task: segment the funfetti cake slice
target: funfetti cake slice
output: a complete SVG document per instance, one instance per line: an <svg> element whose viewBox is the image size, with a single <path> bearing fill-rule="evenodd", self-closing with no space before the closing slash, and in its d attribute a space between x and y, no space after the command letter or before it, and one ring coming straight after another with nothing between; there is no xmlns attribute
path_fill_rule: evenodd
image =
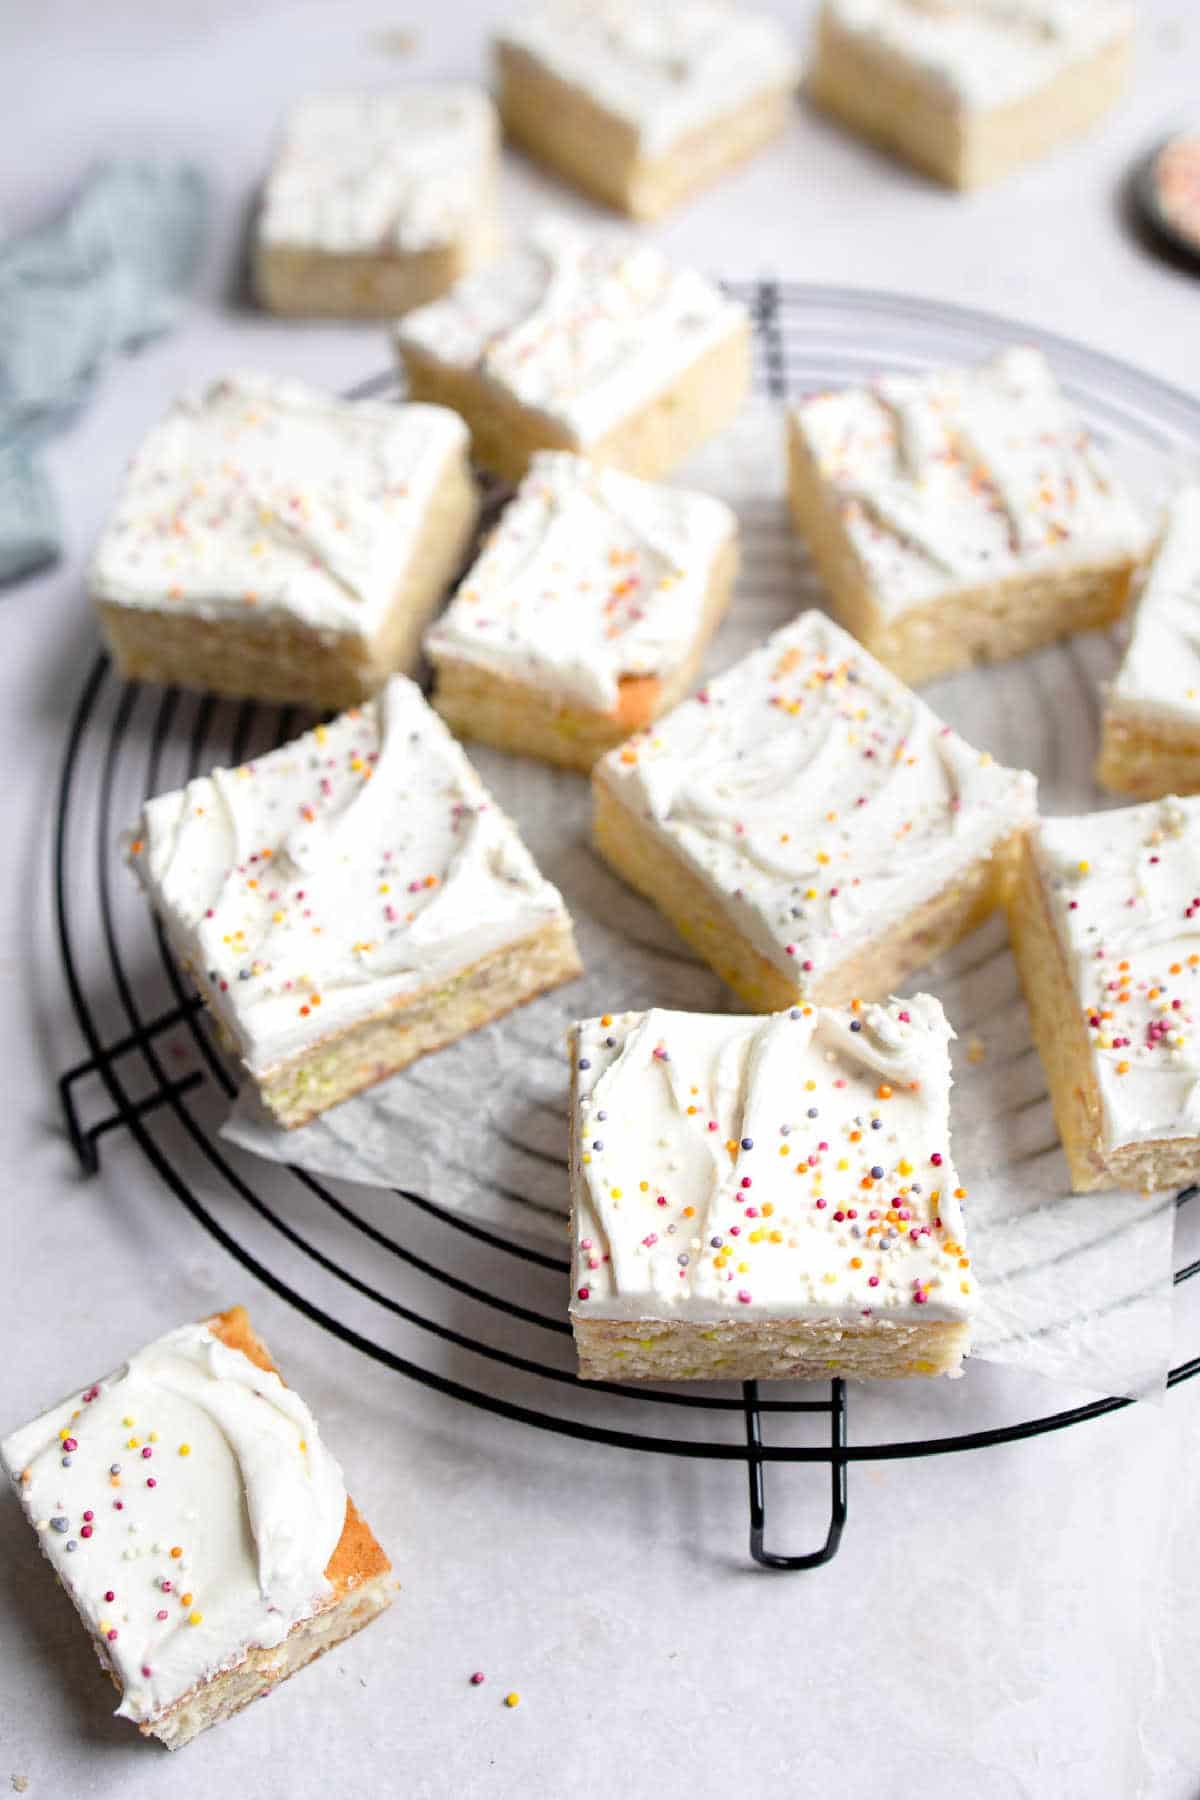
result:
<svg viewBox="0 0 1200 1800"><path fill-rule="evenodd" d="M1073 632L1108 624L1122 613L1151 534L1101 448L1070 404L1041 352L1020 346L972 368L887 376L872 385L816 395L792 409L789 427L790 502L793 519L819 567L839 619L883 662L913 684L976 662L1005 659Z"/></svg>
<svg viewBox="0 0 1200 1800"><path fill-rule="evenodd" d="M91 1636L99 1660L121 1695L118 1713L173 1750L237 1711L370 1622L392 1602L390 1563L346 1492L343 1476L304 1400L284 1384L241 1307L183 1327L140 1350L115 1372L72 1395L0 1443L0 1455L48 1562Z"/></svg>
<svg viewBox="0 0 1200 1800"><path fill-rule="evenodd" d="M437 297L495 250L498 237L495 201L499 133L495 110L483 91L459 83L313 95L298 102L288 115L256 223L253 274L258 299L268 309L288 315L391 318Z"/></svg>
<svg viewBox="0 0 1200 1800"><path fill-rule="evenodd" d="M561 219L542 219L496 265L462 280L446 297L401 319L396 337L413 399L453 406L470 426L474 456L507 479L518 479L537 449L570 450L650 480L665 473L730 421L747 391L751 362L748 311L693 269L677 268L655 247L619 235L593 232Z"/></svg>
<svg viewBox="0 0 1200 1800"><path fill-rule="evenodd" d="M800 69L791 35L776 21L718 0L537 0L501 25L495 39L500 109L508 136L584 191L637 218L654 218L742 161L786 126Z"/></svg>
<svg viewBox="0 0 1200 1800"><path fill-rule="evenodd" d="M843 631L818 612L808 612L621 749L609 753L593 770L595 842L604 859L653 902L744 1000L758 1011L773 1011L804 1001L825 1004L885 997L984 918L1006 895L1021 838L1035 815L1034 777L1001 766L963 740Z"/></svg>
<svg viewBox="0 0 1200 1800"><path fill-rule="evenodd" d="M478 517L478 497L468 463L468 434L460 418L445 408L342 400L289 378L243 373L181 397L138 449L88 570L88 586L121 675L233 695L335 708L368 696L396 669L412 666L429 616L460 568Z"/></svg>
<svg viewBox="0 0 1200 1800"><path fill-rule="evenodd" d="M950 1141L950 1029L938 1001L920 994L912 999L838 1010L806 1006L768 1017L709 1016L656 1010L587 1020L572 1031L572 1321L583 1377L597 1379L892 1377L958 1373L977 1301Z"/></svg>
<svg viewBox="0 0 1200 1800"><path fill-rule="evenodd" d="M590 770L597 757L684 697L696 678L705 648L728 602L737 563L737 518L724 503L697 493L639 480L564 452L540 452L449 607L427 634L424 647L437 672L434 704L458 734L570 767Z"/></svg>
<svg viewBox="0 0 1200 1800"><path fill-rule="evenodd" d="M1134 7L1125 0L825 0L819 13L814 53L805 86L816 103L853 130L951 186L968 189L995 180L1083 132L1113 106L1128 80L1134 36Z"/></svg>
<svg viewBox="0 0 1200 1800"><path fill-rule="evenodd" d="M1106 699L1097 779L1112 791L1142 798L1200 791L1200 484L1183 488L1171 502L1164 531L1135 611L1130 644Z"/></svg>
<svg viewBox="0 0 1200 1800"><path fill-rule="evenodd" d="M1036 1040L1048 1077L1055 1115L1076 1192L1112 1187L1143 1191L1184 1187L1200 1177L1200 801L1170 797L1149 804L1070 818L1044 819L1027 841L1021 876L1010 903L1010 930Z"/></svg>
<svg viewBox="0 0 1200 1800"><path fill-rule="evenodd" d="M377 698L254 762L192 781L185 789L149 800L126 848L131 864L177 955L217 1019L234 1053L276 1121L290 1128L580 972L569 918L559 892L541 876L512 824L496 806L463 752L413 683L395 676Z"/></svg>

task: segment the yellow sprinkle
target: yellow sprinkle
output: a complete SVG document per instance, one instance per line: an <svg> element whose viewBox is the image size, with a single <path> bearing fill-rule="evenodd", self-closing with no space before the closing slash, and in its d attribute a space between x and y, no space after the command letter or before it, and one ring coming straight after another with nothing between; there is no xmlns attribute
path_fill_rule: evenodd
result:
<svg viewBox="0 0 1200 1800"><path fill-rule="evenodd" d="M612 1198L619 1199L622 1195L622 1191L619 1187L614 1187L610 1190Z"/></svg>
<svg viewBox="0 0 1200 1800"><path fill-rule="evenodd" d="M126 1415L122 1420L122 1424L127 1427L133 1427L135 1423L135 1419L131 1416Z"/></svg>
<svg viewBox="0 0 1200 1800"><path fill-rule="evenodd" d="M511 1709L517 1707L520 1702L520 1696L518 1692L514 1691L507 1693L504 1700L505 1706Z"/></svg>
<svg viewBox="0 0 1200 1800"><path fill-rule="evenodd" d="M199 1626L203 1621L203 1615L200 1611L194 1610L188 1614L188 1623L192 1626Z"/></svg>
<svg viewBox="0 0 1200 1800"><path fill-rule="evenodd" d="M1080 874L1087 874L1090 870L1090 862L1086 859L1081 859L1077 864L1077 872Z"/></svg>
<svg viewBox="0 0 1200 1800"><path fill-rule="evenodd" d="M178 1452L179 1455L185 1457L190 1454L190 1445L187 1443L183 1443L179 1445Z"/></svg>
<svg viewBox="0 0 1200 1800"><path fill-rule="evenodd" d="M140 1441L136 1436L131 1436L127 1441L126 1448L133 1449L140 1447Z"/></svg>

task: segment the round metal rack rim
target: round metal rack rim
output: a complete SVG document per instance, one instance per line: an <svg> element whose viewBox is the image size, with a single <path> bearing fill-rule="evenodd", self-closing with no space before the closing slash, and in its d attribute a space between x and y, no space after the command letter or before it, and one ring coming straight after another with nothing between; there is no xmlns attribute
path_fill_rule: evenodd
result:
<svg viewBox="0 0 1200 1800"><path fill-rule="evenodd" d="M848 1465L854 1462L910 1459L995 1446L1046 1434L1118 1411L1133 1401L1116 1395L1034 1418L940 1437L857 1444L848 1441L846 1384L833 1380L826 1399L763 1399L752 1381L733 1396L646 1389L612 1383L580 1384L568 1371L468 1335L377 1290L340 1266L271 1210L189 1107L188 1097L208 1076L230 1095L236 1086L210 1037L200 1001L188 991L160 931L157 946L176 1004L144 1019L117 944L110 885L117 824L111 816L113 779L140 691L129 683L106 695L113 671L100 653L87 676L70 722L59 781L53 851L56 928L68 995L88 1052L58 1082L68 1133L85 1172L96 1173L101 1142L113 1129L126 1128L156 1173L195 1221L264 1286L340 1341L411 1380L511 1421L609 1447L746 1464L752 1558L767 1569L814 1568L836 1555L846 1518ZM745 1440L728 1442L621 1429L543 1410L424 1366L361 1333L292 1285L218 1220L152 1129L156 1113L177 1121L207 1165L250 1210L311 1262L407 1324L498 1365L542 1380L580 1400L590 1392L648 1406L740 1416ZM728 284L752 306L762 387L777 401L789 390L783 314L802 327L805 316L853 305L912 325L914 303L899 296L839 288L763 282ZM80 865L79 776L85 746L100 764L94 863L108 969L129 1029L105 1041L81 978L72 909L72 870ZM829 1527L819 1548L802 1555L782 1556L766 1548L765 1467L769 1463L824 1463L830 1468ZM351 1229L420 1275L535 1330L568 1331L563 1316L548 1317L438 1265L370 1224L308 1172L292 1166L289 1173ZM1138 392L1200 437L1200 404L1181 391L1064 339L1026 327L1032 340L1127 382L1136 374ZM566 1261L508 1239L418 1193L396 1189L405 1207L493 1252L566 1277ZM770 1445L763 1441L763 1415L825 1416L829 1439L816 1445ZM919 314L950 329L1011 337L1013 324L992 313L921 301ZM171 1079L155 1044L163 1033L178 1025L191 1032L201 1065L181 1079ZM176 690L163 690L158 703L144 786L146 796L158 791L160 758L181 697ZM112 1111L85 1127L75 1089L93 1075L103 1084ZM209 696L198 705L189 744L190 774L199 771L216 704ZM241 761L257 716L253 701L239 707L232 736L233 762ZM137 1052L149 1091L134 1099L120 1065ZM1170 1369L1168 1388L1200 1375L1200 1355ZM396 385L392 374L358 383L353 395L384 392ZM116 700L106 741L96 718L102 696ZM281 709L273 735L279 743L294 734L291 709ZM1199 1260L1176 1271L1176 1284L1200 1273Z"/></svg>

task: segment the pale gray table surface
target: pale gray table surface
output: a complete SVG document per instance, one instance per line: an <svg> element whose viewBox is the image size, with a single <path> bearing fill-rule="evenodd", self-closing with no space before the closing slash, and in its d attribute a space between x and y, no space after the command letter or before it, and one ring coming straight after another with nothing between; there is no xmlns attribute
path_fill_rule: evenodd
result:
<svg viewBox="0 0 1200 1800"><path fill-rule="evenodd" d="M494 1796L942 1796L1184 1800L1200 1791L1200 1448L1200 1385L1057 1437L968 1456L853 1470L850 1527L839 1559L817 1574L772 1578L745 1563L742 1470L574 1446L438 1399L333 1343L244 1275L170 1200L132 1145L110 1139L100 1179L80 1181L61 1134L52 1077L79 1052L49 931L49 821L65 716L96 642L81 590L80 567L137 438L178 386L234 366L259 365L342 386L383 365L387 349L377 328L290 328L229 304L230 276L245 210L284 102L314 85L480 73L489 7L470 0L424 6L52 2L0 14L4 104L0 226L15 230L61 200L91 158L108 151L179 152L199 159L215 184L216 226L199 290L175 335L112 371L87 418L49 453L67 519L68 555L60 568L0 598L0 644L8 701L0 719L0 805L8 876L0 901L0 989L5 1068L1 1431L174 1323L241 1296L320 1417L400 1574L404 1592L387 1620L239 1720L171 1759L110 1718L111 1696L11 1501L0 1505L0 1791L21 1775L37 1800L92 1795ZM981 305L1074 335L1200 393L1200 283L1149 257L1121 222L1117 188L1133 156L1200 102L1200 10L1189 0L1145 4L1137 76L1129 98L1088 140L980 195L958 199L927 186L798 110L784 141L656 231L663 244L723 275L772 275L897 289ZM796 1541L816 1525L820 1477L774 1472L775 1536ZM504 197L514 219L547 200L585 214L587 208L513 160ZM1024 1378L1011 1379L1014 1410L1051 1411L1065 1396ZM381 36L407 26L417 41L404 61L385 53Z"/></svg>

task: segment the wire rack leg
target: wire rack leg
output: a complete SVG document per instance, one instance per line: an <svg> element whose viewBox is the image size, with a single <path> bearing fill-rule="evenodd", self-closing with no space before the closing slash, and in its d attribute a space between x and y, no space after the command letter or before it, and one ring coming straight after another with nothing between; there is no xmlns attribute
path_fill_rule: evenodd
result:
<svg viewBox="0 0 1200 1800"><path fill-rule="evenodd" d="M752 1381L744 1383L744 1409L747 1434L751 1556L759 1565L775 1570L792 1571L814 1568L830 1561L837 1554L847 1514L846 1413L845 1383L840 1379L832 1382L829 1406L831 1493L830 1522L824 1544L817 1551L795 1556L782 1555L765 1548L766 1511L761 1414L759 1407L757 1383Z"/></svg>

